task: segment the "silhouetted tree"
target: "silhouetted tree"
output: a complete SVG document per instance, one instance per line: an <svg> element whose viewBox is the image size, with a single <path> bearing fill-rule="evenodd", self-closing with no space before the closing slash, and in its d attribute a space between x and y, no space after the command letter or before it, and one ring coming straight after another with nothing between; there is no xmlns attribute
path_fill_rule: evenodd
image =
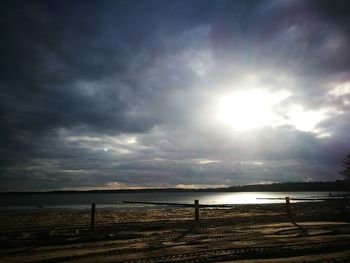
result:
<svg viewBox="0 0 350 263"><path fill-rule="evenodd" d="M343 168L343 170L338 173L342 174L345 178L346 180L350 180L350 154L348 154L344 160L343 160L341 165Z"/></svg>

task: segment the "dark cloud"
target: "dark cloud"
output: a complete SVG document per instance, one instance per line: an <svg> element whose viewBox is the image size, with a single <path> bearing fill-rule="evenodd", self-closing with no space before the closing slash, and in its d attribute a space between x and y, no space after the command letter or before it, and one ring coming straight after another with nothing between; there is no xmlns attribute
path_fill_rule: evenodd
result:
<svg viewBox="0 0 350 263"><path fill-rule="evenodd" d="M350 141L348 133L350 78L349 1L175 1L4 1L0 3L1 55L0 70L0 171L1 191L107 187L155 187L241 184L255 182L310 180L331 180L339 178L337 171L338 162L349 151ZM245 131L235 131L219 122L215 116L219 96L248 89L252 86L276 94L283 90L291 93L288 98L274 106L274 110L284 120L277 124ZM298 115L291 110L296 105L302 107L303 113ZM299 116L312 116L302 122Z"/></svg>

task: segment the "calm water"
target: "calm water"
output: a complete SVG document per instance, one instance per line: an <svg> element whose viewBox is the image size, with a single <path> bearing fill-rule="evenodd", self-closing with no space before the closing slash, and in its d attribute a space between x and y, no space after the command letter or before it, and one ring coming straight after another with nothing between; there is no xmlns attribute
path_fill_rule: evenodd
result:
<svg viewBox="0 0 350 263"><path fill-rule="evenodd" d="M154 207L154 205L128 204L121 203L123 201L142 201L157 202L180 203L192 204L196 198L202 204L247 204L270 203L275 203L286 202L283 200L259 199L262 198L284 198L288 196L292 198L307 198L328 197L330 192L251 192L219 193L211 192L207 193L203 192L187 192L185 193L103 193L93 194L89 193L75 194L35 194L27 195L23 194L9 195L0 195L0 210L17 210L28 209L32 210L53 209L89 209L92 202L96 204L98 208L113 208L118 209L136 207L145 208ZM340 195L345 194L344 192L332 192L332 195Z"/></svg>

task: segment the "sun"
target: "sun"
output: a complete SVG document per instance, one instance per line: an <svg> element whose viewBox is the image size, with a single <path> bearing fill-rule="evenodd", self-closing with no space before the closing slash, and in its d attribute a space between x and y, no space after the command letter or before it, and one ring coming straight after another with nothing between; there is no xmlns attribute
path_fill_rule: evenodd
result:
<svg viewBox="0 0 350 263"><path fill-rule="evenodd" d="M219 98L217 115L219 120L224 123L229 125L238 130L248 130L265 126L275 126L279 120L279 116L274 112L273 107L279 103L289 95L285 92L271 93L261 90L256 89L252 90L238 92L228 95L224 95Z"/></svg>

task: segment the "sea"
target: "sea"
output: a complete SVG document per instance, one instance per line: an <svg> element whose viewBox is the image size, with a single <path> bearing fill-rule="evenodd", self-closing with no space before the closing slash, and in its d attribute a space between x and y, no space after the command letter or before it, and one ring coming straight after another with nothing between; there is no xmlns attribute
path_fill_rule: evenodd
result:
<svg viewBox="0 0 350 263"><path fill-rule="evenodd" d="M249 192L197 192L152 192L144 193L140 192L116 193L41 193L37 194L33 193L29 194L0 194L0 211L13 210L33 210L37 211L46 210L86 210L91 208L91 204L96 204L96 209L127 209L134 208L147 209L151 208L169 206L169 205L140 204L134 203L125 203L125 201L142 202L155 202L185 204L193 204L195 200L199 200L199 204L218 205L253 204L274 203L285 203L285 197L291 197L293 202L300 202L319 201L316 199L329 198L335 198L339 196L349 195L349 193L343 192Z"/></svg>

